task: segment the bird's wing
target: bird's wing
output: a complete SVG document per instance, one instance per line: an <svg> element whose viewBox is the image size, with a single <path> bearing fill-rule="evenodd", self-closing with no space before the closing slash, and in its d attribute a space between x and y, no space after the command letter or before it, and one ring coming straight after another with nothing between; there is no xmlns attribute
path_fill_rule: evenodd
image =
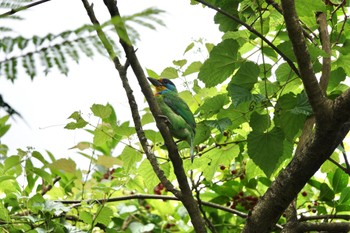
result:
<svg viewBox="0 0 350 233"><path fill-rule="evenodd" d="M180 98L177 93L172 92L168 92L163 95L163 99L164 101L173 111L174 112L182 117L190 126L193 130L194 133L196 125L195 120L193 114L189 108L185 101Z"/></svg>

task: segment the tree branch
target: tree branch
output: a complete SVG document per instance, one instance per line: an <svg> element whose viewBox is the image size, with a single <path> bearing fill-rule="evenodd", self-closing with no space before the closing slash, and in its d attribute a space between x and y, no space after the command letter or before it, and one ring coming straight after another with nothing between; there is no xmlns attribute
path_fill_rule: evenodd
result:
<svg viewBox="0 0 350 233"><path fill-rule="evenodd" d="M10 15L12 15L20 11L22 11L38 5L42 4L46 2L50 1L52 0L43 0L29 4L25 6L20 7L15 9L11 9L11 10L2 14L0 14L0 18L6 17Z"/></svg>
<svg viewBox="0 0 350 233"><path fill-rule="evenodd" d="M180 187L181 193L175 191L174 195L180 199L190 216L193 225L196 232L207 232L197 203L194 198L188 182L186 174L183 168L183 162L180 156L176 145L168 128L163 119L160 118L161 113L150 86L136 55L133 47L128 39L127 33L120 37L120 42L125 52L127 59L131 66L138 81L142 91L150 107L150 109L154 117L158 128L163 138L168 151L169 157L174 167L174 172ZM120 15L116 0L103 0L108 9L112 17L120 17ZM116 30L118 34L120 31L126 32L125 26L119 26ZM140 138L142 144L147 138Z"/></svg>
<svg viewBox="0 0 350 233"><path fill-rule="evenodd" d="M322 231L329 232L346 233L350 231L350 223L340 222L333 222L331 223L300 223L297 228L297 232L306 232L315 231L320 232Z"/></svg>
<svg viewBox="0 0 350 233"><path fill-rule="evenodd" d="M326 92L328 84L330 78L331 66L331 47L329 34L327 26L328 26L326 17L326 13L322 12L321 12L317 14L317 21L319 25L319 31L322 47L322 48L328 56L329 57L323 57L322 68L322 74L320 80L320 87L324 95L326 95Z"/></svg>
<svg viewBox="0 0 350 233"><path fill-rule="evenodd" d="M136 101L127 79L126 72L128 66L128 62L124 67L120 62L107 38L101 27L96 27L96 30L99 37L111 59L113 59L114 64L119 73L122 83L127 95L135 126L137 134L142 145L144 151L147 157L151 164L153 169L158 177L164 185L169 191L173 192L175 196L179 194L179 191L176 190L169 180L165 177L164 173L160 168L158 164L157 160L155 156L148 145L147 139L144 132L142 128L141 122ZM93 6L88 3L87 0L82 0L84 6L92 23L98 26L100 25L95 15L93 10Z"/></svg>
<svg viewBox="0 0 350 233"><path fill-rule="evenodd" d="M297 61L300 72L300 76L304 85L310 104L311 105L317 121L327 122L331 116L331 112L330 105L326 98L324 97L323 93L314 73L312 64L310 56L302 30L297 15L294 0L282 0L282 7L288 33L293 46L293 48Z"/></svg>
<svg viewBox="0 0 350 233"><path fill-rule="evenodd" d="M288 63L291 68L296 74L298 76L300 76L299 71L295 66L293 62L279 49L270 41L260 33L248 24L247 24L243 21L233 16L217 7L203 0L194 0L196 1L224 15L229 18L245 27L248 30L257 36L265 42L274 50Z"/></svg>

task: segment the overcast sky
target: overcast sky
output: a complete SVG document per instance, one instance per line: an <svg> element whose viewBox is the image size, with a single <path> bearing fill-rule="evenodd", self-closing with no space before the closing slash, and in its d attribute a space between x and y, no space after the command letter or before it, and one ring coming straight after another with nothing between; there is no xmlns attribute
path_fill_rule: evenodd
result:
<svg viewBox="0 0 350 233"><path fill-rule="evenodd" d="M19 118L11 119L12 129L1 139L1 143L7 144L10 148L10 154L16 153L16 148L26 149L29 145L42 153L46 150L50 151L57 157L71 157L78 156L74 150L68 150L81 141L87 140L92 141L91 136L81 131L70 131L63 128L68 122L67 117L75 111L82 111L88 120L90 106L95 103L104 104L108 102L113 105L117 113L118 118L122 120L129 119L130 113L118 75L112 63L107 59L97 55L94 59L84 58L77 64L73 63L69 64L70 71L67 77L55 71L45 76L36 77L33 82L27 75L20 75L13 85L1 75L0 82L0 92L5 100L23 116L27 124ZM151 69L159 73L167 66L171 66L173 60L182 59L185 48L194 40L205 38L208 42L217 43L221 35L213 21L214 11L205 9L198 5L192 7L189 0L119 0L121 15L129 15L150 7L156 7L167 12L162 17L167 27L158 27L158 31L142 30L141 40L137 45L137 54L143 67ZM28 37L35 35L45 35L50 32L59 33L65 30L77 28L84 24L90 23L81 1L77 0L51 0L51 1L23 12L19 12L18 15L24 17L25 21L11 22L10 26L19 34ZM100 22L108 21L109 15L102 1L94 1L96 14ZM140 104L144 101L137 88L135 92ZM181 80L175 80L176 84L181 87Z"/></svg>

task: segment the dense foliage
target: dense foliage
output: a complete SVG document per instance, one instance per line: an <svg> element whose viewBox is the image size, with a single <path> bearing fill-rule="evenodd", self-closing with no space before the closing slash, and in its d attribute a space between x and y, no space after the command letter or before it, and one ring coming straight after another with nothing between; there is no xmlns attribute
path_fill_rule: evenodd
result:
<svg viewBox="0 0 350 233"><path fill-rule="evenodd" d="M292 159L302 133L305 122L314 115L300 75L279 2L240 0L214 1L208 1L217 12L214 21L224 34L221 42L216 45L198 40L184 48L184 56L177 58L158 75L151 67L146 70L149 76L173 79L181 78L187 89L179 93L195 114L197 125L195 141L197 155L193 163L190 162L188 145L184 142L177 143L193 194L197 198L201 212L209 228L215 232L238 232L242 230L248 216L279 173ZM136 138L136 131L133 122L117 122L118 113L111 104L92 103L91 113L100 120L98 125L93 125L78 112L72 113L65 128L69 130L86 130L94 136L91 142L81 142L76 145L77 153L91 160L89 168L81 168L71 159L56 159L52 153L19 148L17 154L8 154L6 145L0 144L1 163L0 168L0 227L6 232L192 232L193 228L185 207L160 181L146 156L143 147ZM53 67L64 73L68 73L69 60L78 61L82 54L95 57L95 50L105 55L104 47L113 40L100 41L101 37L96 35L95 30L109 31L115 27L120 39L133 44L138 37L136 28L127 27L128 35L123 34L124 24L129 20L151 28L158 24L162 24L156 16L162 11L150 9L133 16L122 18L114 17L111 21L99 26L84 26L76 30L43 37L24 38L20 36L2 36L0 46L1 52L6 58L0 61L0 72L2 77L14 81L18 78L18 69L23 69L32 79L37 75L36 66L43 66L48 73ZM350 73L350 68L347 61L349 54L349 25L345 16L349 8L341 2L327 5L321 0L306 1L296 0L296 7L306 40L315 74L319 77L323 74L324 58L331 58L330 79L324 94L334 100L348 89L346 80ZM350 202L349 171L344 148L339 146L295 198L294 207L299 221L314 223L328 222L336 224L350 218ZM174 185L178 184L173 165L169 158L162 136L155 127L153 115L148 107L139 113L148 142L168 180ZM317 17L321 12L327 15L331 51L328 55L322 46ZM0 139L10 128L7 115L0 118ZM280 217L273 231L279 231L288 223L289 213ZM208 59L192 60L191 54L199 51ZM111 44L116 54L124 53L116 44ZM8 1L8 4L20 4L20 1ZM320 228L308 228L309 232Z"/></svg>

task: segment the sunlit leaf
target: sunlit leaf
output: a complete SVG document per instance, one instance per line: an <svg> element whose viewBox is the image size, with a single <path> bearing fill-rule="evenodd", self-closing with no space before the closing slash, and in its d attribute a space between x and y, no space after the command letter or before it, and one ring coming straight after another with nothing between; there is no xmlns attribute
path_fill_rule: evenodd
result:
<svg viewBox="0 0 350 233"><path fill-rule="evenodd" d="M268 177L271 175L278 166L278 162L280 158L283 154L283 140L284 138L282 130L278 128L274 128L270 131L266 132L262 132L252 131L248 136L248 154L250 158L254 161L254 163L260 167Z"/></svg>
<svg viewBox="0 0 350 233"><path fill-rule="evenodd" d="M238 55L238 45L236 41L228 39L220 43L214 47L210 54L210 57L204 63L200 69L199 73L198 78L205 83L206 87L212 87L217 85L221 83L231 76L236 68L236 66Z"/></svg>

